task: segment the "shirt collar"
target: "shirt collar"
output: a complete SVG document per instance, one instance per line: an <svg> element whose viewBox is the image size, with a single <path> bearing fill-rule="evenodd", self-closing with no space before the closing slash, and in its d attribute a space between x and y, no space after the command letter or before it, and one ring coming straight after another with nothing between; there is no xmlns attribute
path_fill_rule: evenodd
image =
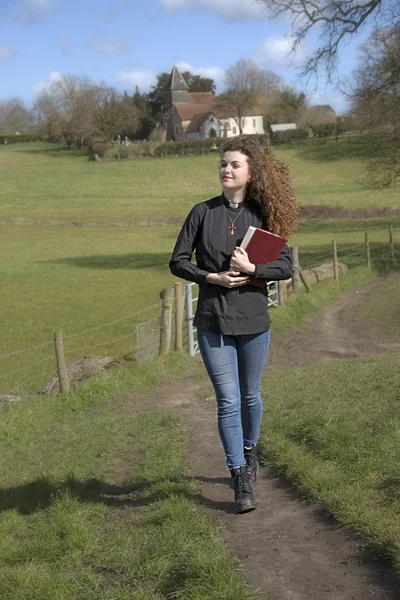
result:
<svg viewBox="0 0 400 600"><path fill-rule="evenodd" d="M223 192L221 195L221 197L222 203L228 208L233 208L231 209L236 210L241 208L244 206L246 198L243 199L240 203L236 204L230 203L225 196Z"/></svg>

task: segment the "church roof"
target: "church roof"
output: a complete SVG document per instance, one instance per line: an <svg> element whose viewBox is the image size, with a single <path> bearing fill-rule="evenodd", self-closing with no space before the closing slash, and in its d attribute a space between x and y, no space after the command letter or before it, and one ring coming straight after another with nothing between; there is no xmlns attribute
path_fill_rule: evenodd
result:
<svg viewBox="0 0 400 600"><path fill-rule="evenodd" d="M210 105L214 103L216 99L212 92L189 92L188 95L188 101L189 103L198 104L208 104Z"/></svg>
<svg viewBox="0 0 400 600"><path fill-rule="evenodd" d="M210 109L210 104L205 104L183 103L175 103L174 107L181 121L192 120L196 115L200 114L209 113Z"/></svg>
<svg viewBox="0 0 400 600"><path fill-rule="evenodd" d="M178 90L183 90L187 91L189 89L184 79L177 66L174 65L169 79L165 89Z"/></svg>
<svg viewBox="0 0 400 600"><path fill-rule="evenodd" d="M207 119L208 118L214 114L214 113L210 111L205 113L200 113L194 116L192 120L190 122L186 129L186 133L197 132L199 128Z"/></svg>

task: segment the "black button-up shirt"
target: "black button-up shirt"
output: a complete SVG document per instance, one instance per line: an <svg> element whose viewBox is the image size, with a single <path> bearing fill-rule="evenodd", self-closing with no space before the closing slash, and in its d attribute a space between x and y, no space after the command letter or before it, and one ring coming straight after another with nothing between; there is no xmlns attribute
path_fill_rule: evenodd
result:
<svg viewBox="0 0 400 600"><path fill-rule="evenodd" d="M250 225L266 230L261 214L255 207L247 205L245 200L234 208L230 208L228 200L223 195L195 205L187 217L178 237L169 265L172 273L176 276L199 284L199 292L198 303L194 321L194 326L228 335L238 335L259 333L268 330L270 326L270 319L268 311L268 289L248 285L230 288L205 282L206 276L210 273L218 273L229 270L230 260L235 247L240 245ZM256 270L253 277L269 280L281 280L290 278L292 274L291 258L289 248L285 245L279 257L276 261L256 266ZM236 228L232 236L229 227L233 221ZM193 251L195 252L197 266L191 262Z"/></svg>

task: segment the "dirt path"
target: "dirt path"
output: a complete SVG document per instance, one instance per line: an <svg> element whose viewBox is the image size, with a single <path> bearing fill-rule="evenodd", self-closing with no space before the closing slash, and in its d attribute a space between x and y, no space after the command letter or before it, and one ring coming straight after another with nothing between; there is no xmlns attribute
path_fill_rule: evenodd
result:
<svg viewBox="0 0 400 600"><path fill-rule="evenodd" d="M298 497L291 484L271 469L263 469L255 490L258 506L257 511L236 517L232 511L232 490L228 488L229 479L217 430L214 398L205 398L206 391L212 392L206 383L192 383L163 397L163 403L179 408L191 430L189 457L194 477L203 483L199 499L231 549L239 558L245 567L249 585L257 591L260 598L271 600L400 600L400 582L391 569L366 548L362 538L348 532L315 505ZM383 277L370 283L331 306L320 316L311 320L301 327L273 341L267 369L284 369L294 365L301 365L342 358L400 350L400 344L378 339L365 322L355 320L350 325L339 318L342 312L379 286L384 286L387 278Z"/></svg>

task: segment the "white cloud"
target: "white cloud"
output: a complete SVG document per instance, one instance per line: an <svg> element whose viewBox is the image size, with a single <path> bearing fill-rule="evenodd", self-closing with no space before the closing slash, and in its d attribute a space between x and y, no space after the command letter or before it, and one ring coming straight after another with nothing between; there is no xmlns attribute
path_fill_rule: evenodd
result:
<svg viewBox="0 0 400 600"><path fill-rule="evenodd" d="M22 25L29 25L38 23L44 15L48 13L54 6L54 0L22 0L17 3L15 10L15 17Z"/></svg>
<svg viewBox="0 0 400 600"><path fill-rule="evenodd" d="M145 92L149 91L152 86L156 85L157 79L157 73L150 71L125 71L117 73L117 78L120 82L128 85L132 88L138 86L141 92Z"/></svg>
<svg viewBox="0 0 400 600"><path fill-rule="evenodd" d="M33 88L34 92L38 94L44 91L55 81L56 81L61 78L62 74L57 71L52 71L49 75L47 80L43 81L40 82L34 85Z"/></svg>
<svg viewBox="0 0 400 600"><path fill-rule="evenodd" d="M0 46L0 60L5 60L10 59L13 55L14 53L12 49L6 46Z"/></svg>
<svg viewBox="0 0 400 600"><path fill-rule="evenodd" d="M255 0L158 0L158 3L166 10L170 12L186 8L197 10L209 10L229 21L238 21L250 19L255 19L266 18L266 14L265 10L261 4Z"/></svg>
<svg viewBox="0 0 400 600"><path fill-rule="evenodd" d="M216 84L221 83L223 79L226 71L222 68L217 66L213 67L196 67L186 62L181 61L176 63L180 71L189 71L194 75L199 75L206 78L210 78L214 80Z"/></svg>
<svg viewBox="0 0 400 600"><path fill-rule="evenodd" d="M306 53L302 46L299 46L293 54L291 54L292 44L292 40L291 36L269 36L257 49L253 58L259 65L266 69L283 68L291 66L300 66L305 61Z"/></svg>
<svg viewBox="0 0 400 600"><path fill-rule="evenodd" d="M96 52L103 53L118 53L127 51L131 48L132 44L129 40L119 39L117 38L113 39L106 36L94 42L93 47Z"/></svg>

